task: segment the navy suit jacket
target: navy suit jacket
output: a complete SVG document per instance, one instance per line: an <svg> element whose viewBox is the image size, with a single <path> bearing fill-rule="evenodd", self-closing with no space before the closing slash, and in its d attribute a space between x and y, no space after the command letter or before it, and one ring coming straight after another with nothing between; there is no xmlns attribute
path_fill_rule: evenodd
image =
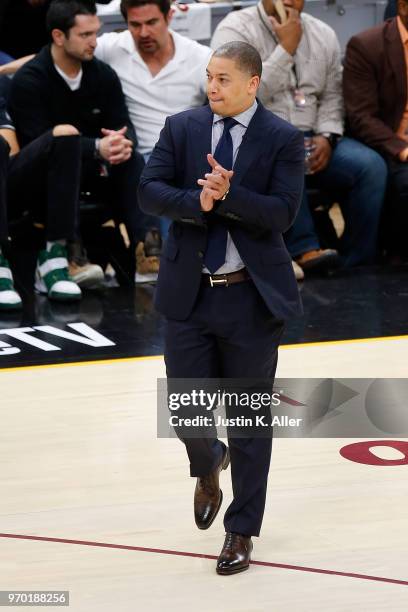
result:
<svg viewBox="0 0 408 612"><path fill-rule="evenodd" d="M258 101L258 107L246 131L237 156L230 190L225 200L216 203L216 210L209 213L202 212L200 206L201 187L196 182L211 170L206 157L211 151L213 113L208 105L168 117L159 139L142 174L139 189L139 204L146 213L165 216L173 221L163 250L155 299L156 309L171 319L186 320L191 313L200 288L204 253L206 248L208 215L216 216L216 221L225 224L258 290L272 313L279 319L285 319L301 313L301 304L290 258L281 235L292 225L300 204L304 179L304 144L301 132L266 109Z"/></svg>

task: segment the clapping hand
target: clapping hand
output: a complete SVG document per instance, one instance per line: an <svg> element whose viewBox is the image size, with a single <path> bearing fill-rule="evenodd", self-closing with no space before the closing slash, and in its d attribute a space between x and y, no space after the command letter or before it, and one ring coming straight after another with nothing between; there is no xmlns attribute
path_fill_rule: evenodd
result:
<svg viewBox="0 0 408 612"><path fill-rule="evenodd" d="M207 159L212 169L212 173L206 173L204 179L198 179L197 183L203 188L200 197L201 209L205 212L209 212L213 208L215 200L220 200L230 188L230 180L234 174L232 170L227 170L222 167L211 154L207 154Z"/></svg>

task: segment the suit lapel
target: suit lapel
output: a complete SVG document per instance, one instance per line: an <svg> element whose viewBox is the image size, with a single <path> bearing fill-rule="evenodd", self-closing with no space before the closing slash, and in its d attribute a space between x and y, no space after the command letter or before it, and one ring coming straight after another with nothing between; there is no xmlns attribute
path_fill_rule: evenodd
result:
<svg viewBox="0 0 408 612"><path fill-rule="evenodd" d="M241 143L234 167L234 183L240 183L249 167L262 152L261 144L264 131L264 120L265 108L258 102L258 107L245 133Z"/></svg>
<svg viewBox="0 0 408 612"><path fill-rule="evenodd" d="M385 26L387 28L385 37L387 46L388 56L394 76L397 90L396 93L396 100L403 101L404 108L407 97L407 69L405 63L405 56L403 47L397 24L397 18Z"/></svg>
<svg viewBox="0 0 408 612"><path fill-rule="evenodd" d="M210 171L210 167L207 161L207 154L211 152L212 138L212 124L213 114L209 106L204 106L200 112L189 117L189 133L191 140L191 146L190 150L193 152L197 175L202 178L204 174ZM234 182L239 184L249 167L260 154L262 150L260 146L264 132L264 120L265 110L262 104L258 102L258 107L250 123L242 140L234 167Z"/></svg>
<svg viewBox="0 0 408 612"><path fill-rule="evenodd" d="M207 160L207 154L211 153L212 135L212 119L213 115L209 106L204 106L201 113L194 115L189 118L189 122L190 126L189 133L191 140L191 145L190 150L194 152L194 159L197 175L199 178L203 178L205 173L210 172L210 167Z"/></svg>

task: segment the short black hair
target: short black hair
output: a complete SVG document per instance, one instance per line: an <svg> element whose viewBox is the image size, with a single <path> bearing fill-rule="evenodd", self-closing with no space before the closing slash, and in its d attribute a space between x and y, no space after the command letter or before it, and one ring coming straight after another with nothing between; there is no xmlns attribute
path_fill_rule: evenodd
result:
<svg viewBox="0 0 408 612"><path fill-rule="evenodd" d="M159 9L164 16L167 16L171 8L171 0L121 0L120 9L123 17L127 22L127 13L130 8L140 7L151 4L157 5Z"/></svg>
<svg viewBox="0 0 408 612"><path fill-rule="evenodd" d="M247 72L251 76L259 76L261 79L262 71L262 61L259 52L251 45L245 42L239 41L232 41L222 45L215 50L212 57L222 57L233 60L241 71Z"/></svg>
<svg viewBox="0 0 408 612"><path fill-rule="evenodd" d="M48 10L46 17L46 26L48 34L51 36L52 30L57 29L61 30L66 35L64 36L69 37L69 31L75 24L76 15L96 15L97 12L95 2L94 0L53 0Z"/></svg>

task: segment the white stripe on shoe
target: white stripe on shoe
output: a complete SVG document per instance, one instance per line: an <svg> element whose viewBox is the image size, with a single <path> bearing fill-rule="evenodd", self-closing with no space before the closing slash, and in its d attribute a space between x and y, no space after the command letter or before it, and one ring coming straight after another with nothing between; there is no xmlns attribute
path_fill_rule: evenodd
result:
<svg viewBox="0 0 408 612"><path fill-rule="evenodd" d="M43 277L55 270L68 269L68 260L63 257L58 257L56 258L48 259L42 264L38 267L41 277Z"/></svg>
<svg viewBox="0 0 408 612"><path fill-rule="evenodd" d="M12 282L13 278L11 271L8 267L0 267L0 278L10 279Z"/></svg>

